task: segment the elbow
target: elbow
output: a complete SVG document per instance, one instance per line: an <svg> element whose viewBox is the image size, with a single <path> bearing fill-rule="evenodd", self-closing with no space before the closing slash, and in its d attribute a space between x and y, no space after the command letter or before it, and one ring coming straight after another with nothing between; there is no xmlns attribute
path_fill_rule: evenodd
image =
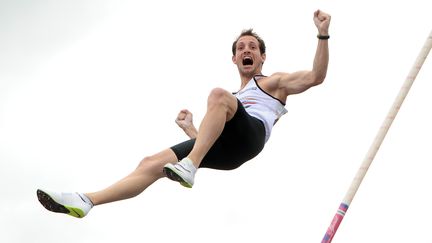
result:
<svg viewBox="0 0 432 243"><path fill-rule="evenodd" d="M326 76L325 75L317 79L316 84L319 85L323 83L325 79Z"/></svg>
<svg viewBox="0 0 432 243"><path fill-rule="evenodd" d="M326 75L324 72L323 74L315 75L313 83L315 85L319 85L323 83L326 77Z"/></svg>

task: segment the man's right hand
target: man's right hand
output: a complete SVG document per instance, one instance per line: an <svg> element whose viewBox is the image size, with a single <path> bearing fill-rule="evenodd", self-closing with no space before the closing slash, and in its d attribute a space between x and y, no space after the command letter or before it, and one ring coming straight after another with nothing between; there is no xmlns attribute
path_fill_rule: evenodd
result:
<svg viewBox="0 0 432 243"><path fill-rule="evenodd" d="M196 138L198 132L193 123L193 117L192 113L188 110L186 109L184 109L180 111L175 121L178 126L183 129L184 132L191 138Z"/></svg>

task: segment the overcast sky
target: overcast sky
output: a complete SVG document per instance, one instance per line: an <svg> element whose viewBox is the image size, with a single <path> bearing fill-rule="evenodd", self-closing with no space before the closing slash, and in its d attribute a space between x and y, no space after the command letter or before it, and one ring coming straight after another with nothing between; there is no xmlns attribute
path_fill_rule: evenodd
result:
<svg viewBox="0 0 432 243"><path fill-rule="evenodd" d="M273 1L117 1L22 1L0 1L0 242L10 243L33 242L53 243L116 242L188 243L281 242L320 242L388 111L432 28L429 0L392 1L358 0ZM163 178L135 199L95 207L84 220L48 212L37 202L36 189L88 192L104 188L131 172L142 158L186 139L174 122L179 109L191 109L197 126L205 112L207 94L213 87L222 87L231 91L238 90L240 82L236 67L231 62L231 45L242 29L254 28L268 45L264 74L280 71L289 72L311 68L317 42L313 14L317 8L332 14L330 29L330 65L325 83L302 94L288 98L286 108L290 111L277 124L265 149L259 156L234 171L199 170L193 190ZM432 242L432 189L432 128L432 61L430 56L426 61L351 205L333 241L339 243Z"/></svg>

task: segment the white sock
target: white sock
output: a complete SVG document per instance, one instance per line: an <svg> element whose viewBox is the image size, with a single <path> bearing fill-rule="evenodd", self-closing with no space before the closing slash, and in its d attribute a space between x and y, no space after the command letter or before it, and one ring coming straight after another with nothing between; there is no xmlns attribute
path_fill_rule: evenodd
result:
<svg viewBox="0 0 432 243"><path fill-rule="evenodd" d="M94 206L93 202L83 193L78 193L77 191L77 194L84 202L88 204L92 207Z"/></svg>

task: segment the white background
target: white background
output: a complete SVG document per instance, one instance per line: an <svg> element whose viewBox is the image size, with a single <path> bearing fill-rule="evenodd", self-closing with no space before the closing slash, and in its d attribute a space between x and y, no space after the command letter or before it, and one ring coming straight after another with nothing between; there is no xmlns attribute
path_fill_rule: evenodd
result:
<svg viewBox="0 0 432 243"><path fill-rule="evenodd" d="M0 1L0 242L65 242L152 242L205 243L222 242L320 242L389 109L431 30L432 17L428 0L394 1L326 1L197 1ZM236 67L231 63L231 45L242 29L253 27L268 45L264 75L279 71L289 72L311 68L317 42L312 13L319 8L331 14L330 65L325 83L302 94L287 98L288 112L276 126L264 152L235 171L199 170L193 190L187 189L166 179L160 180L135 199L95 207L85 219L79 219L46 211L37 201L36 189L88 192L104 188L131 172L142 158L187 138L173 121L181 108L192 110L197 127L205 111L207 94L214 86L236 91L240 84ZM432 242L431 147L432 62L430 57L425 63L332 242Z"/></svg>

